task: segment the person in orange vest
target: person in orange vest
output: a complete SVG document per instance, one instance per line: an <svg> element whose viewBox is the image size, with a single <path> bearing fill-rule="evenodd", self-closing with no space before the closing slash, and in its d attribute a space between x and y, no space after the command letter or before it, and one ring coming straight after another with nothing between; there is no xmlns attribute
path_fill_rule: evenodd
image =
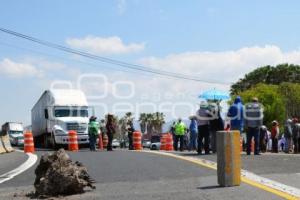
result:
<svg viewBox="0 0 300 200"><path fill-rule="evenodd" d="M272 153L278 153L278 146L279 130L279 124L275 119L272 123L271 137L272 141Z"/></svg>

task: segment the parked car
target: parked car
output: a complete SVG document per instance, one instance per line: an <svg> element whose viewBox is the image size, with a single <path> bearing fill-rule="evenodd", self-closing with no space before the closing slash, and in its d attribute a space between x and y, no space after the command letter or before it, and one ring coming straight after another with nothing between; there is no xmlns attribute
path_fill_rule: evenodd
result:
<svg viewBox="0 0 300 200"><path fill-rule="evenodd" d="M153 150L159 150L161 145L160 140L160 136L158 135L153 136L151 138L151 142L150 149Z"/></svg>
<svg viewBox="0 0 300 200"><path fill-rule="evenodd" d="M120 147L120 143L117 139L113 139L112 143L112 147L115 148L119 148Z"/></svg>
<svg viewBox="0 0 300 200"><path fill-rule="evenodd" d="M151 141L147 139L144 139L142 143L144 149L145 148L150 148L151 144Z"/></svg>

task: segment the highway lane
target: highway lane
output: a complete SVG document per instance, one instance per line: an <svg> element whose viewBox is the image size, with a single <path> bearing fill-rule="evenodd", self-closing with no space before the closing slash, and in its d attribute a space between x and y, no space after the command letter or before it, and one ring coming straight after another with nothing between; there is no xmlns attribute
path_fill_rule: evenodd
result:
<svg viewBox="0 0 300 200"><path fill-rule="evenodd" d="M1 175L10 171L13 169L17 168L19 166L23 163L28 159L28 156L26 154L19 152L16 151L14 152L4 154L0 154L0 175Z"/></svg>
<svg viewBox="0 0 300 200"><path fill-rule="evenodd" d="M97 189L94 191L90 191L85 194L72 196L72 199L95 199L99 198L106 199L143 199L147 200L154 199L218 199L282 199L275 195L245 184L238 187L219 188L217 182L216 171L207 168L201 167L185 161L167 157L147 153L123 151L119 150L111 152L89 152L87 149L76 153L69 153L73 161L77 160L86 165L91 175L97 181ZM14 196L17 200L20 194L20 199L24 199L24 194L33 190L32 186L34 179L34 167L31 169L0 186L0 199ZM38 151L37 154L40 155L45 152Z"/></svg>

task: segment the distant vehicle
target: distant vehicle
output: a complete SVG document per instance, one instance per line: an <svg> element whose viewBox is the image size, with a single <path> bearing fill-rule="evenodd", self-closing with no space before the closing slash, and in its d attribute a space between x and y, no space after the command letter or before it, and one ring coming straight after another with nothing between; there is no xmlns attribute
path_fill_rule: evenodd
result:
<svg viewBox="0 0 300 200"><path fill-rule="evenodd" d="M160 136L158 135L154 135L156 136L151 136L151 142L150 149L153 150L159 150L161 145L160 140Z"/></svg>
<svg viewBox="0 0 300 200"><path fill-rule="evenodd" d="M147 139L144 139L142 143L144 149L145 148L150 148L151 144L151 141Z"/></svg>
<svg viewBox="0 0 300 200"><path fill-rule="evenodd" d="M68 131L73 130L77 131L78 143L81 144L89 144L88 135L88 125L89 121L88 114L88 104L85 95L82 91L78 90L68 89L69 90L61 89L54 89L52 90L46 90L37 102L32 109L31 113L32 123L32 131L34 139L36 144L43 147L50 147L50 146L55 148L59 145L64 145L68 144Z"/></svg>
<svg viewBox="0 0 300 200"><path fill-rule="evenodd" d="M6 122L6 123L2 125L2 132L4 135L8 134L11 145L17 146L21 146L24 145L24 138L23 133L24 129L22 123L14 122Z"/></svg>
<svg viewBox="0 0 300 200"><path fill-rule="evenodd" d="M113 139L112 143L112 147L115 148L119 148L120 147L120 143L117 139Z"/></svg>

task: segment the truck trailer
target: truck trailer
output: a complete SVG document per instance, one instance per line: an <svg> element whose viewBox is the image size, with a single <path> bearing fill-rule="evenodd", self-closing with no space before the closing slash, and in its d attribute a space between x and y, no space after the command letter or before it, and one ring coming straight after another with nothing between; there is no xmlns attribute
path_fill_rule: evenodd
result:
<svg viewBox="0 0 300 200"><path fill-rule="evenodd" d="M68 131L73 130L77 131L78 141L79 144L89 144L88 133L88 124L89 120L88 115L88 104L85 95L82 91L78 90L70 89L53 89L51 90L46 90L39 99L32 109L31 113L32 127L32 131L36 147L37 146L58 148L56 147L68 144Z"/></svg>

